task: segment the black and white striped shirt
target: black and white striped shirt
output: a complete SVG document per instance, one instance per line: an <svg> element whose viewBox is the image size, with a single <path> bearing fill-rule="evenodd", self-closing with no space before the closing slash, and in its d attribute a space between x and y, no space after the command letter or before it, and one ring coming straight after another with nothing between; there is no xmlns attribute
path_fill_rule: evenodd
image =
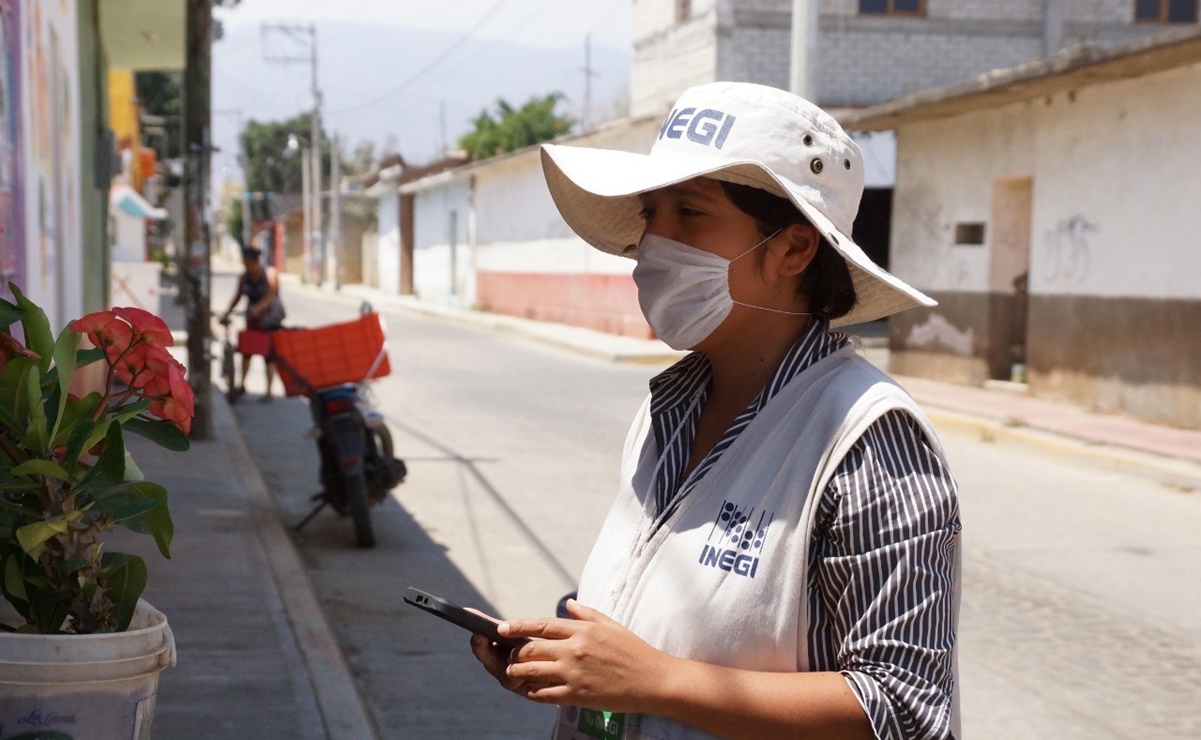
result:
<svg viewBox="0 0 1201 740"><path fill-rule="evenodd" d="M877 420L844 458L820 500L810 551L808 610L808 645L812 670L841 672L863 705L878 738L939 738L949 736L953 671L951 654L956 634L953 596L954 550L960 526L955 482L915 421L903 412L893 411ZM687 479L681 481L710 384L711 368L705 355L693 352L650 382L652 427L661 454L654 494L660 521L699 481L757 415L786 384L816 362L849 344L848 337L830 330L827 321L816 320L791 349L759 396L737 417L725 434ZM804 494L809 481L798 481L798 496Z"/></svg>

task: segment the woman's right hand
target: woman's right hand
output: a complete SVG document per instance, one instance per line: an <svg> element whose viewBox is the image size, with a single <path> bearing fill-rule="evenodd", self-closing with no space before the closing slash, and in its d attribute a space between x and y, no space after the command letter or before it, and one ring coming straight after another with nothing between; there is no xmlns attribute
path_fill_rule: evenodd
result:
<svg viewBox="0 0 1201 740"><path fill-rule="evenodd" d="M523 682L508 675L507 670L510 661L511 649L493 642L483 635L473 634L470 639L472 652L484 667L504 688L524 696L525 692L522 687Z"/></svg>

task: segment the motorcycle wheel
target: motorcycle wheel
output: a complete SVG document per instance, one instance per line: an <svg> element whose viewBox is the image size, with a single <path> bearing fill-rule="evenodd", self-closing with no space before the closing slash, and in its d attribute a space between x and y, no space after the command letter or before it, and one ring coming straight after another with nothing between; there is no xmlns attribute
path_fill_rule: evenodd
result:
<svg viewBox="0 0 1201 740"><path fill-rule="evenodd" d="M372 548L376 544L369 513L365 477L361 473L345 479L348 504L355 531L356 540L360 548Z"/></svg>

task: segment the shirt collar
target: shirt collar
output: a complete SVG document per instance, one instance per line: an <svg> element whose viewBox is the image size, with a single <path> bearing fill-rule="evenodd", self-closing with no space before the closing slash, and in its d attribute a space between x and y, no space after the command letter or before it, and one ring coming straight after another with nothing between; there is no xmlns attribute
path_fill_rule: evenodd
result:
<svg viewBox="0 0 1201 740"><path fill-rule="evenodd" d="M790 349L754 403L759 410L791 380L816 362L848 344L849 340L845 334L830 331L828 318L815 317L808 328ZM650 380L651 412L657 414L689 403L708 386L711 375L711 366L705 354L693 352Z"/></svg>

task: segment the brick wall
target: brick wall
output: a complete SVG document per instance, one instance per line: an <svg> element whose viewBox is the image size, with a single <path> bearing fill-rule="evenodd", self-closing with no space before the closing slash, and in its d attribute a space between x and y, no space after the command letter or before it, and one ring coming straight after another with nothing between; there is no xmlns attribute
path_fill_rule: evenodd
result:
<svg viewBox="0 0 1201 740"><path fill-rule="evenodd" d="M1076 43L1114 43L1165 30L1162 25L1133 23L1134 0L928 0L925 19L859 16L857 0L821 0L819 55L819 102L828 106L872 104L923 89L950 84L996 68L1016 65ZM693 17L681 25L675 19L675 0L639 0L635 4L634 62L631 77L631 111L634 116L662 114L685 87L719 79L755 82L785 88L789 87L792 0L693 0ZM1048 9L1063 22L1047 28Z"/></svg>

